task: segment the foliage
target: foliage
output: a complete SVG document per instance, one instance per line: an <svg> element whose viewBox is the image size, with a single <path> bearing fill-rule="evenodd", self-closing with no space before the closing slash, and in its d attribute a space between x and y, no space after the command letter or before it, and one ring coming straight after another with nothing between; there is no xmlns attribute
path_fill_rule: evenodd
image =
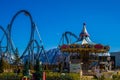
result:
<svg viewBox="0 0 120 80"><path fill-rule="evenodd" d="M16 77L16 74L12 72L6 72L8 73L5 72L1 74L0 75L0 80L21 80L21 79L23 75L20 73L21 74Z"/></svg>
<svg viewBox="0 0 120 80"><path fill-rule="evenodd" d="M17 64L15 65L19 64L20 60L18 48L16 48L14 55L14 60L15 58L14 63L15 64Z"/></svg>
<svg viewBox="0 0 120 80"><path fill-rule="evenodd" d="M42 69L42 65L41 65L39 60L37 58L35 68L35 79L38 80L42 80L42 76L43 72Z"/></svg>
<svg viewBox="0 0 120 80"><path fill-rule="evenodd" d="M9 69L10 68L10 64L6 61L5 61L3 57L1 57L0 62L0 73L4 72L5 69Z"/></svg>
<svg viewBox="0 0 120 80"><path fill-rule="evenodd" d="M2 57L0 60L0 73L3 73L4 71L4 62Z"/></svg>
<svg viewBox="0 0 120 80"><path fill-rule="evenodd" d="M105 76L103 75L98 79L101 80L105 80Z"/></svg>
<svg viewBox="0 0 120 80"><path fill-rule="evenodd" d="M111 76L113 77L112 78L108 77L105 78L105 75L102 75L99 79L95 78L98 80L120 80L120 75L119 74L115 74Z"/></svg>
<svg viewBox="0 0 120 80"><path fill-rule="evenodd" d="M34 68L31 62L29 62L29 66L30 70L33 70Z"/></svg>
<svg viewBox="0 0 120 80"><path fill-rule="evenodd" d="M24 77L25 76L28 76L29 74L29 64L27 60L26 61L24 65L23 72Z"/></svg>
<svg viewBox="0 0 120 80"><path fill-rule="evenodd" d="M45 80L77 80L75 79L80 80L80 75L76 73L63 73L51 72L47 72L46 77L47 75L47 79Z"/></svg>
<svg viewBox="0 0 120 80"><path fill-rule="evenodd" d="M9 69L10 68L10 64L6 61L3 59L4 70L5 69Z"/></svg>
<svg viewBox="0 0 120 80"><path fill-rule="evenodd" d="M59 79L62 80L73 80L72 76L66 75L61 75Z"/></svg>
<svg viewBox="0 0 120 80"><path fill-rule="evenodd" d="M120 80L120 75L113 75L112 78L114 80Z"/></svg>

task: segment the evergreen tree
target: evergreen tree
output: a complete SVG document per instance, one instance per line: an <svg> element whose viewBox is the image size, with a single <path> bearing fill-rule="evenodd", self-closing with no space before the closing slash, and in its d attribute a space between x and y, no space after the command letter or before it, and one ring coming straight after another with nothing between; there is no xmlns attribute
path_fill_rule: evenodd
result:
<svg viewBox="0 0 120 80"><path fill-rule="evenodd" d="M14 64L18 65L16 64L19 64L20 60L18 48L16 48L14 55L15 60L14 63Z"/></svg>
<svg viewBox="0 0 120 80"><path fill-rule="evenodd" d="M42 76L43 72L42 69L42 65L40 63L39 59L36 60L35 71L35 80L42 80Z"/></svg>
<svg viewBox="0 0 120 80"><path fill-rule="evenodd" d="M4 70L5 69L9 69L10 68L10 64L7 62L9 61L7 61L2 57L4 57L3 55L0 59L0 72L1 74Z"/></svg>
<svg viewBox="0 0 120 80"><path fill-rule="evenodd" d="M10 64L8 63L9 62L3 59L3 65L4 69L9 69L10 68Z"/></svg>
<svg viewBox="0 0 120 80"><path fill-rule="evenodd" d="M25 76L28 76L29 74L29 64L27 60L26 61L24 65L23 72L24 77Z"/></svg>
<svg viewBox="0 0 120 80"><path fill-rule="evenodd" d="M34 68L32 63L30 62L29 61L29 66L30 70L33 70Z"/></svg>
<svg viewBox="0 0 120 80"><path fill-rule="evenodd" d="M4 62L2 57L1 56L0 63L0 73L3 73L4 71Z"/></svg>

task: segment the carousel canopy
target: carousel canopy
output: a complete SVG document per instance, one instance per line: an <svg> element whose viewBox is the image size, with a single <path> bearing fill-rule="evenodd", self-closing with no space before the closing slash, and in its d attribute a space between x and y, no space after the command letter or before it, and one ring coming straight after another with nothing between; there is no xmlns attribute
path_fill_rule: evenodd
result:
<svg viewBox="0 0 120 80"><path fill-rule="evenodd" d="M75 52L79 53L80 51L80 53L86 51L87 51L91 53L105 53L109 51L110 47L109 46L105 46L101 44L97 44L91 41L89 37L89 35L86 28L86 24L84 22L83 24L83 28L80 34L78 41L72 44L66 45L67 44L62 44L64 45L60 46L61 51L64 52L71 52L75 53Z"/></svg>
<svg viewBox="0 0 120 80"><path fill-rule="evenodd" d="M83 23L83 28L80 34L80 36L81 38L85 36L86 37L90 36L89 35L86 29L86 25L87 24Z"/></svg>
<svg viewBox="0 0 120 80"><path fill-rule="evenodd" d="M75 44L96 44L92 42L89 37L90 36L87 31L86 26L85 22L84 24L83 22L83 28L80 34L79 39Z"/></svg>

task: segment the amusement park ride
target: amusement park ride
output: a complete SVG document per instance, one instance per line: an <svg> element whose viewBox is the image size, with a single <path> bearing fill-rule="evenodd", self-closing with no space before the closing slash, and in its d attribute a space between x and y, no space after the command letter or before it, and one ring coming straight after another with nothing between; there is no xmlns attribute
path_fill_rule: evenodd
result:
<svg viewBox="0 0 120 80"><path fill-rule="evenodd" d="M40 35L38 31L37 27L34 22L31 15L28 11L25 10L21 10L19 11L14 15L12 19L8 25L7 29L6 30L2 27L0 25L0 30L1 30L3 35L0 36L2 36L0 40L0 55L6 57L7 61L10 63L12 63L14 59L13 59L12 55L13 57L13 53L14 55L16 51L16 47L13 46L13 43L11 35L12 26L14 22L18 15L19 15L23 13L25 16L29 17L31 26L31 31L29 41L25 49L20 57L21 60L23 60L25 55L28 55L29 57L28 61L33 63L31 64L34 64L36 59L40 59L40 57L43 53L45 56L46 63L47 62L49 62L47 55L45 53L44 46L43 48L41 37L40 39ZM37 32L39 39L40 40L36 40L35 36L35 32Z"/></svg>
<svg viewBox="0 0 120 80"><path fill-rule="evenodd" d="M90 40L90 36L87 31L86 29L86 25L87 24L83 23L83 28L78 38L74 33L68 31L62 34L62 35L59 46L57 48L62 54L63 57L61 62L57 63L60 64L61 64L63 69L65 69L63 68L69 69L70 62L71 63L82 63L82 70L89 70L89 69L94 62L99 63L99 58L98 54L101 53L105 53L109 52L110 47L100 44L95 43ZM25 15L25 16L29 17L31 26L31 31L29 41L25 49L20 57L21 61L23 60L25 55L27 55L29 56L28 59L29 62L32 62L33 66L34 64L36 59L38 59L40 60L41 55L44 54L45 56L46 63L52 65L55 59L57 52L58 51L54 51L55 53L51 62L50 62L48 58L41 40L39 32L36 25L35 24L30 13L28 11L24 10L20 10L14 15L12 19L8 25L6 30L2 27L0 25L0 30L2 31L3 35L0 35L1 36L0 41L0 57L5 56L7 61L10 63L14 62L13 61L12 55L15 54L16 50L16 47L13 46L13 43L11 35L12 26L14 22L18 15L24 13ZM40 40L36 40L35 36L35 32L37 32L39 39ZM64 54L68 54L68 57L64 56ZM73 61L73 59L78 59L75 61Z"/></svg>
<svg viewBox="0 0 120 80"><path fill-rule="evenodd" d="M87 24L83 23L83 27L82 31L79 36L78 38L75 34L74 34L70 32L65 32L62 37L61 41L61 45L59 45L59 47L62 53L69 53L69 60L68 64L73 63L78 63L82 64L82 70L89 70L92 66L93 63L97 63L98 65L99 61L99 56L98 54L104 53L108 53L108 52L110 48L111 47L100 44L95 43L91 41L89 37L90 37L90 36L87 31L86 29L86 25ZM73 42L71 39L71 37L74 37L75 38Z"/></svg>

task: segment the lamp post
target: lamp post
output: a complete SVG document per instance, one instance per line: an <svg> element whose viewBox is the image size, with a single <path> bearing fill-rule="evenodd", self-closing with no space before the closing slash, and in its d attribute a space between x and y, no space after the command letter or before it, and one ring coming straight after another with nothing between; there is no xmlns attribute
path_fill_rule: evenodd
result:
<svg viewBox="0 0 120 80"><path fill-rule="evenodd" d="M80 62L80 77L82 77L82 64L84 63Z"/></svg>

